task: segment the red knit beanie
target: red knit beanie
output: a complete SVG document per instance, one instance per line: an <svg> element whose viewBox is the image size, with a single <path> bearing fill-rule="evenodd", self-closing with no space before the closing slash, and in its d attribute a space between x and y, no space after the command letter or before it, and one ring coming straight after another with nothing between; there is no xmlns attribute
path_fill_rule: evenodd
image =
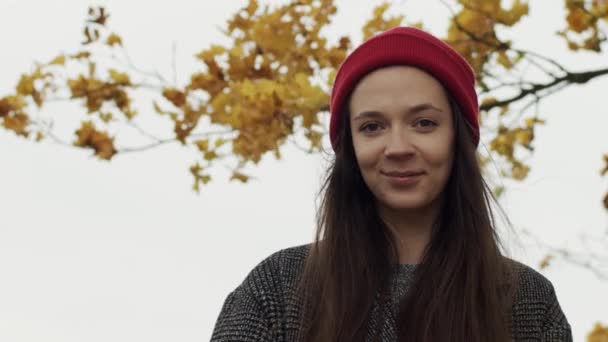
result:
<svg viewBox="0 0 608 342"><path fill-rule="evenodd" d="M404 65L416 67L425 71L438 80L455 100L463 114L473 130L473 140L477 147L479 140L478 103L475 88L475 77L473 69L463 57L446 43L430 34L418 29L410 27L396 27L371 38L356 48L344 61L338 71L332 91L330 103L330 137L332 148L336 151L336 140L339 132L340 118L345 112L344 107L349 105L346 101L358 82L367 74L379 68L394 65Z"/></svg>

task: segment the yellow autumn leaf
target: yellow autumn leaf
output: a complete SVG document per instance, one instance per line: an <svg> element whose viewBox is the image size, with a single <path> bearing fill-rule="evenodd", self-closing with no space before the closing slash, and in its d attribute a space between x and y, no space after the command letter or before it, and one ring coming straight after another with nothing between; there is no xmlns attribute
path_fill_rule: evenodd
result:
<svg viewBox="0 0 608 342"><path fill-rule="evenodd" d="M196 193L200 192L200 183L206 184L211 180L211 176L207 174L202 173L203 169L199 163L196 163L190 167L190 172L194 178L193 189Z"/></svg>
<svg viewBox="0 0 608 342"><path fill-rule="evenodd" d="M229 50L229 54L234 57L243 57L244 53L242 46L235 46Z"/></svg>
<svg viewBox="0 0 608 342"><path fill-rule="evenodd" d="M251 100L255 99L257 91L256 92L256 87L252 81L251 83L251 81L247 79L242 82L235 84L235 89L238 90L241 95L247 100Z"/></svg>
<svg viewBox="0 0 608 342"><path fill-rule="evenodd" d="M570 30L575 32L580 33L588 29L590 22L591 18L580 6L584 5L573 5L569 7L569 12L567 16L567 22Z"/></svg>
<svg viewBox="0 0 608 342"><path fill-rule="evenodd" d="M606 176L604 175L608 174L608 154L604 154L603 156L603 160L605 164L604 168L603 168L600 173L602 176ZM1 112L0 115L1 117Z"/></svg>
<svg viewBox="0 0 608 342"><path fill-rule="evenodd" d="M96 82L93 81L86 78L81 74L78 78L74 79L69 79L67 82L68 86L70 89L72 98L77 98L86 97L89 92L89 87L92 85L96 85Z"/></svg>
<svg viewBox="0 0 608 342"><path fill-rule="evenodd" d="M519 162L514 162L513 166L512 167L512 177L516 180L522 180L526 178L530 170L531 169L527 166Z"/></svg>
<svg viewBox="0 0 608 342"><path fill-rule="evenodd" d="M321 150L322 146L322 142L323 134L320 132L313 130L308 130L305 135L309 140L311 143L311 150L314 149Z"/></svg>
<svg viewBox="0 0 608 342"><path fill-rule="evenodd" d="M598 52L601 52L601 43L605 40L598 25L601 19L608 20L608 3L604 0L585 1L577 0L566 0L567 15L566 18L566 28L558 33L566 40L569 49L574 51L582 49ZM568 33L570 32L576 33L572 37Z"/></svg>
<svg viewBox="0 0 608 342"><path fill-rule="evenodd" d="M91 6L90 5L88 15L89 13L89 21L92 22L96 23L100 25L105 25L107 21L110 16L106 10L105 7L101 6L95 7Z"/></svg>
<svg viewBox="0 0 608 342"><path fill-rule="evenodd" d="M337 69L332 69L328 75L327 84L331 86L334 82L337 75Z"/></svg>
<svg viewBox="0 0 608 342"><path fill-rule="evenodd" d="M191 173L195 174L199 174L202 169L201 165L198 163L195 164L190 167L190 169Z"/></svg>
<svg viewBox="0 0 608 342"><path fill-rule="evenodd" d="M122 109L123 114L130 120L134 118L138 113L137 111L132 109L131 107L127 107L127 108Z"/></svg>
<svg viewBox="0 0 608 342"><path fill-rule="evenodd" d="M125 73L112 69L110 69L109 72L110 77L116 84L120 85L127 86L131 85L130 77Z"/></svg>
<svg viewBox="0 0 608 342"><path fill-rule="evenodd" d="M588 334L587 338L587 342L608 342L608 326L603 326L601 323L597 322L594 327L592 331Z"/></svg>
<svg viewBox="0 0 608 342"><path fill-rule="evenodd" d="M257 10L259 7L257 0L250 0L248 5L246 9L246 11L250 17L251 16L254 15Z"/></svg>
<svg viewBox="0 0 608 342"><path fill-rule="evenodd" d="M378 18L383 16L388 9L390 5L390 3L386 2L383 3L377 6L373 9L373 18Z"/></svg>
<svg viewBox="0 0 608 342"><path fill-rule="evenodd" d="M504 116L507 112L508 114L509 108L510 108L508 104L504 104L506 105L503 105L499 107L500 109L499 115L502 116Z"/></svg>
<svg viewBox="0 0 608 342"><path fill-rule="evenodd" d="M577 51L579 49L579 45L574 42L570 41L568 41L567 44L568 48L573 51Z"/></svg>
<svg viewBox="0 0 608 342"><path fill-rule="evenodd" d="M484 107L493 105L499 101L494 97L487 97L489 98L484 98L479 106Z"/></svg>
<svg viewBox="0 0 608 342"><path fill-rule="evenodd" d="M476 72L478 81L482 82L485 64L496 51L496 46L508 46L509 42L501 40L495 29L496 24L502 24L506 26L512 26L520 21L522 17L528 13L528 6L526 2L516 0L510 8L502 8L503 2L495 0L490 1L468 0L458 0L464 6L451 20L446 41L462 55L466 58ZM513 63L506 54L496 57L497 61L509 69Z"/></svg>
<svg viewBox="0 0 608 342"><path fill-rule="evenodd" d="M529 129L520 129L515 132L515 135L516 139L520 144L525 145L529 145L531 142L533 138L533 134L531 130Z"/></svg>
<svg viewBox="0 0 608 342"><path fill-rule="evenodd" d="M91 78L95 76L97 68L97 64L96 63L91 61L91 62L88 63L88 67L89 75Z"/></svg>
<svg viewBox="0 0 608 342"><path fill-rule="evenodd" d="M115 150L113 140L107 133L96 129L92 122L86 121L82 122L81 126L75 133L77 137L73 144L79 147L84 147L91 148L95 151L95 155L101 159L109 160L118 152Z"/></svg>
<svg viewBox="0 0 608 342"><path fill-rule="evenodd" d="M202 139L204 140L198 140L194 142L194 143L201 152L205 152L208 151L208 140L206 139Z"/></svg>
<svg viewBox="0 0 608 342"><path fill-rule="evenodd" d="M546 268L550 265L550 261L554 258L553 255L546 255L541 261L539 264L539 266L541 270Z"/></svg>
<svg viewBox="0 0 608 342"><path fill-rule="evenodd" d="M114 33L113 33L109 35L106 41L106 44L110 46L118 45L122 45L122 40L120 36Z"/></svg>
<svg viewBox="0 0 608 342"><path fill-rule="evenodd" d="M20 136L26 137L29 135L27 129L29 122L29 117L24 113L20 112L13 115L4 116L2 124L5 128L12 131L16 134Z"/></svg>
<svg viewBox="0 0 608 342"><path fill-rule="evenodd" d="M91 55L91 53L87 51L81 51L71 56L72 58L77 59L85 59L90 57Z"/></svg>
<svg viewBox="0 0 608 342"><path fill-rule="evenodd" d="M511 134L505 133L501 133L494 138L490 143L490 149L497 152L499 154L504 156L508 158L512 158L514 149L513 142L514 144L514 139Z"/></svg>
<svg viewBox="0 0 608 342"><path fill-rule="evenodd" d="M232 180L235 179L240 181L244 183L248 182L249 176L246 175L237 171L234 171L230 179Z"/></svg>
<svg viewBox="0 0 608 342"><path fill-rule="evenodd" d="M203 183L203 184L207 184L211 179L211 176L209 175L202 175L200 178Z"/></svg>
<svg viewBox="0 0 608 342"><path fill-rule="evenodd" d="M8 98L0 98L0 118L4 116L9 115L7 114L13 110L13 109L10 103L9 102Z"/></svg>
<svg viewBox="0 0 608 342"><path fill-rule="evenodd" d="M533 117L531 118L527 118L525 121L525 123L526 127L530 128L534 126L536 124L543 125L545 124L545 120L536 118L537 117Z"/></svg>
<svg viewBox="0 0 608 342"><path fill-rule="evenodd" d="M203 155L203 157L204 159L210 161L208 160L216 159L218 155L217 155L215 151L211 150L212 151L205 151Z"/></svg>
<svg viewBox="0 0 608 342"><path fill-rule="evenodd" d="M221 92L227 88L228 84L224 79L219 79L214 75L207 73L196 73L191 76L190 86L189 84L188 89L199 90L199 89L204 91L214 98L222 95Z"/></svg>
<svg viewBox="0 0 608 342"><path fill-rule="evenodd" d="M601 50L601 44L603 41L599 38L597 34L593 34L592 36L584 40L583 43L582 47L587 50L595 51L596 52L600 52Z"/></svg>
<svg viewBox="0 0 608 342"><path fill-rule="evenodd" d="M18 95L13 95L15 96L8 96L2 99L0 99L0 115L1 117L4 110L4 114L6 114L10 111L17 111L23 109L26 105L26 103L23 97Z"/></svg>
<svg viewBox="0 0 608 342"><path fill-rule="evenodd" d="M160 106L157 102L158 101L153 101L153 107L155 112L162 115L166 114L166 113Z"/></svg>
<svg viewBox="0 0 608 342"><path fill-rule="evenodd" d="M116 106L128 119L132 119L137 113L136 111L131 108L131 100L127 93L124 89L119 88L116 86L114 84L110 91L104 96L99 99L102 102L108 100L112 100Z"/></svg>
<svg viewBox="0 0 608 342"><path fill-rule="evenodd" d="M499 186L495 188L494 187L493 192L495 197L497 198L501 197L505 190L504 186Z"/></svg>
<svg viewBox="0 0 608 342"><path fill-rule="evenodd" d="M49 65L64 65L66 60L66 59L64 55L62 55L55 57L50 63L49 61Z"/></svg>
<svg viewBox="0 0 608 342"><path fill-rule="evenodd" d="M507 55L505 51L503 50L498 53L497 62L501 65L506 69L511 69L513 66L513 64L510 59Z"/></svg>
<svg viewBox="0 0 608 342"><path fill-rule="evenodd" d="M592 2L592 13L596 16L604 18L604 19L608 19L608 1L606 0L596 0Z"/></svg>
<svg viewBox="0 0 608 342"><path fill-rule="evenodd" d="M204 50L195 56L199 59L203 61L213 60L216 56L222 54L226 52L226 48L223 47L219 45L214 44L209 48Z"/></svg>
<svg viewBox="0 0 608 342"><path fill-rule="evenodd" d="M25 97L30 96L31 98L38 107L42 106L44 97L44 94L35 87L35 83L40 77L32 75L23 75L16 87L17 92L15 93L19 97Z"/></svg>
<svg viewBox="0 0 608 342"><path fill-rule="evenodd" d="M217 148L225 144L226 142L227 144L227 140L222 138L217 138L215 141L215 147Z"/></svg>
<svg viewBox="0 0 608 342"><path fill-rule="evenodd" d="M529 13L529 7L527 2L523 2L519 0L515 0L510 10L502 9L498 10L495 14L496 15L496 19L505 25L511 26L518 22L521 18Z"/></svg>
<svg viewBox="0 0 608 342"><path fill-rule="evenodd" d="M176 89L172 88L165 88L163 91L162 95L174 105L177 107L179 107L183 106L186 102L186 95L182 92Z"/></svg>
<svg viewBox="0 0 608 342"><path fill-rule="evenodd" d="M106 123L110 122L113 118L113 116L111 112L104 112L99 114L100 119Z"/></svg>
<svg viewBox="0 0 608 342"><path fill-rule="evenodd" d="M31 75L23 74L20 79L16 87L17 94L24 96L32 95L35 91L34 84L35 79Z"/></svg>
<svg viewBox="0 0 608 342"><path fill-rule="evenodd" d="M389 18L385 18L385 15L390 6L390 3L384 2L374 8L373 12L373 16L365 23L362 30L363 32L363 41L367 40L377 33L385 31L396 26L400 26L405 16L397 16Z"/></svg>

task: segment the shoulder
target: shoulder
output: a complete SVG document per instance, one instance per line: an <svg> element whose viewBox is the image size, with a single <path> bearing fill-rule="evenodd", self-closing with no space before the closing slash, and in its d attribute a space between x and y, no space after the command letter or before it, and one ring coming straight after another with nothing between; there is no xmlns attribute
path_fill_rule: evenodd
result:
<svg viewBox="0 0 608 342"><path fill-rule="evenodd" d="M254 267L249 273L241 285L246 290L258 293L263 292L275 291L293 286L295 282L302 270L307 256L310 249L311 244L306 244L286 248L276 251L265 258Z"/></svg>
<svg viewBox="0 0 608 342"><path fill-rule="evenodd" d="M297 315L285 316L285 312L296 312L297 307L290 295L292 287L305 261L310 245L302 245L279 250L266 257L251 270L240 285L230 292L225 300L215 325L211 341L287 341L297 321Z"/></svg>
<svg viewBox="0 0 608 342"><path fill-rule="evenodd" d="M541 273L527 265L510 259L515 269L518 279L518 284L513 307L513 316L516 326L523 327L521 333L525 332L529 333L534 330L541 334L545 338L559 337L558 341L571 341L571 327L560 305L553 285L551 281Z"/></svg>
<svg viewBox="0 0 608 342"><path fill-rule="evenodd" d="M521 262L511 259L509 259L513 266L518 278L518 296L520 300L531 301L539 301L543 302L551 299L555 292L552 282L545 276L531 267Z"/></svg>
<svg viewBox="0 0 608 342"><path fill-rule="evenodd" d="M311 243L307 244L299 245L282 249L275 252L268 256L262 263L269 263L269 262L281 267L292 268L296 268L302 264L305 260L312 245Z"/></svg>

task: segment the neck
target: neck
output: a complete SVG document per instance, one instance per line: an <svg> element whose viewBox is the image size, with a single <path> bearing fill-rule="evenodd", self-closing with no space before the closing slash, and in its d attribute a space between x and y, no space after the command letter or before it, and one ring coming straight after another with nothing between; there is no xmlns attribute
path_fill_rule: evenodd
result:
<svg viewBox="0 0 608 342"><path fill-rule="evenodd" d="M421 263L424 251L430 240L434 222L439 213L439 209L437 204L432 204L426 207L413 210L409 209L392 208L381 206L378 207L380 216L385 223L392 234L398 253L400 264L417 264Z"/></svg>

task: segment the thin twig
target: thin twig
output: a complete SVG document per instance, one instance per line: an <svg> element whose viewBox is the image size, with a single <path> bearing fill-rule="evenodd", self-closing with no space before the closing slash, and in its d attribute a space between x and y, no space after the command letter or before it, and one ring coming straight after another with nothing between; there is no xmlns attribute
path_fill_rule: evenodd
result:
<svg viewBox="0 0 608 342"><path fill-rule="evenodd" d="M554 60L550 58L540 54L536 52L530 51L528 50L511 48L511 50L518 53L532 56L543 60L547 62L548 62L556 67L561 71L565 73L569 73L570 72L561 65L561 64Z"/></svg>
<svg viewBox="0 0 608 342"><path fill-rule="evenodd" d="M583 261L586 260L593 260L592 255L588 253L584 254L578 254L568 251L564 248L558 248L550 245L544 242L536 236L525 229L521 231L529 237L533 239L536 245L544 249L548 250L550 254L558 255L564 260L570 263L581 267L586 269L591 272L597 277L602 280L608 280L608 273L603 272L598 265L594 265L589 261ZM580 259L584 260L577 260L577 256Z"/></svg>
<svg viewBox="0 0 608 342"><path fill-rule="evenodd" d="M60 145L68 147L75 148L76 147L72 144L63 140L58 137L52 132L52 128L53 124L52 121L48 124L45 125L42 121L35 120L30 123L34 126L38 127L45 137L49 137L51 140Z"/></svg>
<svg viewBox="0 0 608 342"><path fill-rule="evenodd" d="M157 71L156 70L152 72L143 70L137 67L136 67L127 51L125 47L121 45L121 50L127 62L127 65L132 69L142 74L150 76L156 78L160 81L165 84L169 84L169 82Z"/></svg>
<svg viewBox="0 0 608 342"><path fill-rule="evenodd" d="M292 143L295 147L303 152L307 153L311 153L311 150L309 149L307 149L299 144L295 139L293 136L289 136L291 137L288 137L288 141Z"/></svg>
<svg viewBox="0 0 608 342"><path fill-rule="evenodd" d="M178 142L181 141L177 138L168 138L166 139L159 139L152 143L146 145L135 147L128 147L117 149L117 153L125 153L138 152L147 150L167 144ZM196 134L192 134L187 137L189 139L194 139L213 136L214 135L221 135L228 134L233 132L231 129L226 131L219 131L200 133Z"/></svg>
<svg viewBox="0 0 608 342"><path fill-rule="evenodd" d="M131 120L126 120L125 122L130 126L138 131L141 135L145 136L154 141L157 142L161 141L161 139L147 132L141 128L141 127Z"/></svg>

